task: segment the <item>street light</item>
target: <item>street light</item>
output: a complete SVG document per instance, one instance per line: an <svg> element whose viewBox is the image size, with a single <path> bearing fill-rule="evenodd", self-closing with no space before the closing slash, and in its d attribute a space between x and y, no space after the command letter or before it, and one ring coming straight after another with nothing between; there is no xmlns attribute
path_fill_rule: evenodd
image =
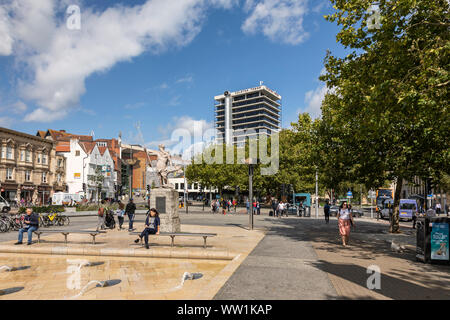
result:
<svg viewBox="0 0 450 320"><path fill-rule="evenodd" d="M248 165L249 169L249 203L250 207L249 214L249 230L253 230L254 223L253 216L253 188L252 183L254 170L254 166L256 163L255 159L251 158L247 158L249 159L244 160L244 163Z"/></svg>

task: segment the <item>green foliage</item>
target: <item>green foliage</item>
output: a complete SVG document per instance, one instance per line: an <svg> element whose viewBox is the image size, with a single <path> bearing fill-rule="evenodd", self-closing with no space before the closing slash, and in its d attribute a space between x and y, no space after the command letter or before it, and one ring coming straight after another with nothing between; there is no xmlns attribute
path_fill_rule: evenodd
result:
<svg viewBox="0 0 450 320"><path fill-rule="evenodd" d="M57 206L51 205L53 206L49 206L31 207L34 213L42 213L59 212L64 212L65 210L64 206ZM26 211L27 207L20 207L18 211L19 214L26 213Z"/></svg>
<svg viewBox="0 0 450 320"><path fill-rule="evenodd" d="M438 182L450 169L448 95L450 62L449 3L445 0L381 0L379 6L382 18L381 29L368 30L366 22L370 14L366 11L373 2L368 0L351 1L331 0L336 12L325 19L337 23L341 28L335 39L352 52L343 58L337 57L328 52L325 60L326 74L320 77L332 91L326 95L322 105L321 135L328 147L335 151L323 162L333 184L348 180L362 183L367 187L380 187L386 180L393 181L412 180L413 176L432 177ZM398 205L401 183L398 183L394 206L394 217L391 231L395 233L398 229Z"/></svg>

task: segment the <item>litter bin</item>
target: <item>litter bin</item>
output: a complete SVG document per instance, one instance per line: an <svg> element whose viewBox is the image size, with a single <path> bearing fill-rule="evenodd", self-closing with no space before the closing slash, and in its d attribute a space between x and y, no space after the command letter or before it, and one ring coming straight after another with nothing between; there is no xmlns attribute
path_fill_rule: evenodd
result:
<svg viewBox="0 0 450 320"><path fill-rule="evenodd" d="M311 207L307 206L308 207L305 207L304 217L310 217L311 215L310 213Z"/></svg>
<svg viewBox="0 0 450 320"><path fill-rule="evenodd" d="M437 217L423 216L425 217L418 217L416 226L417 230L416 237L416 259L425 263L429 262L439 264L449 264L450 261L449 256L449 237L450 217L444 217L441 218Z"/></svg>

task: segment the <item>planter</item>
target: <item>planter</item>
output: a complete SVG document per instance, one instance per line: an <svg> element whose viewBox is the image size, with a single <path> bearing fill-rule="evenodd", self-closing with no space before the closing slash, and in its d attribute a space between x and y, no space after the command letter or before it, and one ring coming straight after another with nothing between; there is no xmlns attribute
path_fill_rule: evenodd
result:
<svg viewBox="0 0 450 320"><path fill-rule="evenodd" d="M72 212L70 213L76 212L76 207L66 207L65 210L65 212Z"/></svg>

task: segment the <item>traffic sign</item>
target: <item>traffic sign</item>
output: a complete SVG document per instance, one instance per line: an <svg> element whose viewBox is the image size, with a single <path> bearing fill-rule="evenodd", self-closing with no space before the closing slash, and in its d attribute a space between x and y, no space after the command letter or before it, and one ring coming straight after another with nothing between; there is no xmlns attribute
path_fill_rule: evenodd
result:
<svg viewBox="0 0 450 320"><path fill-rule="evenodd" d="M432 200L433 198L433 194L429 194L428 196L427 194L427 199L428 199Z"/></svg>
<svg viewBox="0 0 450 320"><path fill-rule="evenodd" d="M353 198L353 196L351 191L348 191L347 194L347 198Z"/></svg>
<svg viewBox="0 0 450 320"><path fill-rule="evenodd" d="M376 195L374 191L369 191L368 196L369 199L375 199L376 197Z"/></svg>

